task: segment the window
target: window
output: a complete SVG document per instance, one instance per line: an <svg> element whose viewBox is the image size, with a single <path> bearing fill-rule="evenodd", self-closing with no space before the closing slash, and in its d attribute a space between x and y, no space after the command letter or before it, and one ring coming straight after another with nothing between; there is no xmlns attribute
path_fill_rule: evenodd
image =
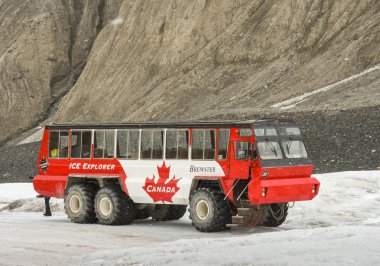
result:
<svg viewBox="0 0 380 266"><path fill-rule="evenodd" d="M215 157L215 130L193 130L192 139L192 159L214 159Z"/></svg>
<svg viewBox="0 0 380 266"><path fill-rule="evenodd" d="M237 160L248 160L250 155L250 143L248 142L240 141L236 141L235 158Z"/></svg>
<svg viewBox="0 0 380 266"><path fill-rule="evenodd" d="M68 158L68 139L69 135L68 131L52 131L50 132L49 141L49 157L52 158Z"/></svg>
<svg viewBox="0 0 380 266"><path fill-rule="evenodd" d="M139 135L139 131L137 130L118 130L117 133L117 158L130 159L138 159L138 155Z"/></svg>
<svg viewBox="0 0 380 266"><path fill-rule="evenodd" d="M303 142L299 141L294 141L291 140L287 141L283 141L281 144L287 158L307 158L307 153L305 148Z"/></svg>
<svg viewBox="0 0 380 266"><path fill-rule="evenodd" d="M280 146L278 142L270 141L266 141L264 142L258 142L258 147L260 158L264 160L277 159L282 159L283 157Z"/></svg>
<svg viewBox="0 0 380 266"><path fill-rule="evenodd" d="M73 131L72 133L71 146L71 158L90 158L91 146L91 131Z"/></svg>
<svg viewBox="0 0 380 266"><path fill-rule="evenodd" d="M114 130L96 130L94 136L94 157L97 158L113 158L114 156Z"/></svg>
<svg viewBox="0 0 380 266"><path fill-rule="evenodd" d="M166 135L166 159L188 159L188 146L189 134L188 130L167 130Z"/></svg>
<svg viewBox="0 0 380 266"><path fill-rule="evenodd" d="M281 135L300 135L300 129L296 127L281 127L277 129L280 136Z"/></svg>
<svg viewBox="0 0 380 266"><path fill-rule="evenodd" d="M218 145L218 160L226 160L227 158L228 146L229 142L229 138L230 130L228 129L221 129L223 130L219 130Z"/></svg>
<svg viewBox="0 0 380 266"><path fill-rule="evenodd" d="M141 158L144 159L162 159L163 157L163 139L164 131L160 130L142 130L141 135Z"/></svg>
<svg viewBox="0 0 380 266"><path fill-rule="evenodd" d="M255 135L258 136L277 136L277 133L275 128L271 127L266 127L268 128L255 128L254 131Z"/></svg>
<svg viewBox="0 0 380 266"><path fill-rule="evenodd" d="M252 135L252 131L251 128L240 128L238 132L239 136L244 137L248 137Z"/></svg>

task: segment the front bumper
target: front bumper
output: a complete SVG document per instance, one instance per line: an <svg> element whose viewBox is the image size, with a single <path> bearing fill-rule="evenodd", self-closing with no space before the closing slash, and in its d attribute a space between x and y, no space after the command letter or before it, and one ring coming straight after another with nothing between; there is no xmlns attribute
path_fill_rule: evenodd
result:
<svg viewBox="0 0 380 266"><path fill-rule="evenodd" d="M315 178L293 178L291 179L276 179L260 180L257 182L252 182L248 189L248 194L249 200L251 204L264 204L286 202L303 201L312 199L318 194L319 190L320 182Z"/></svg>

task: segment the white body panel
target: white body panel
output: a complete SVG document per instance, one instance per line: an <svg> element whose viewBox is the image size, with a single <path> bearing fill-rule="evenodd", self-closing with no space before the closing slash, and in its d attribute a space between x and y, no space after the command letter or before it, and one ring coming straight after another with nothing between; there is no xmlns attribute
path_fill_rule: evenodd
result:
<svg viewBox="0 0 380 266"><path fill-rule="evenodd" d="M171 202L163 202L161 201L155 202L152 198L144 189L145 183L147 178L151 179L155 176L155 182L157 182L159 178L158 167L161 167L165 163L166 167L170 167L169 178L166 182L167 183L175 177L175 179L179 179L177 185L179 189L172 198L172 204L176 204L187 205L189 202L189 197L192 181L196 176L203 177L224 177L225 175L220 165L215 160L204 160L200 161L194 160L165 160L167 161L159 160L119 160L120 163L126 175L125 183L130 197L136 203L140 203L171 204Z"/></svg>

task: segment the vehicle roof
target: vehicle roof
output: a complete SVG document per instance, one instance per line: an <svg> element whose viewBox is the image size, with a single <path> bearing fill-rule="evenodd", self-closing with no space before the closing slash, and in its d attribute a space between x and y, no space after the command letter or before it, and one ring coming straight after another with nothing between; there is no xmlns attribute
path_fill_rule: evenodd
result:
<svg viewBox="0 0 380 266"><path fill-rule="evenodd" d="M46 129L98 129L96 128L105 129L112 129L135 128L247 128L254 127L277 126L294 126L294 122L289 119L283 119L271 118L269 119L246 120L226 121L206 121L174 122L151 122L121 123L72 123L52 124L46 125Z"/></svg>

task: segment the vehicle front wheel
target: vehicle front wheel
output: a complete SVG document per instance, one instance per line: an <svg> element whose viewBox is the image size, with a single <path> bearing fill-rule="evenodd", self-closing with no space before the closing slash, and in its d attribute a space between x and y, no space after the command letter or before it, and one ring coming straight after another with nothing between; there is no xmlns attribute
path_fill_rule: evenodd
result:
<svg viewBox="0 0 380 266"><path fill-rule="evenodd" d="M96 222L96 217L94 209L94 200L97 187L96 185L89 183L78 183L80 184L75 184L69 188L65 196L64 201L65 210L67 214L69 219L73 222L78 223L92 223Z"/></svg>
<svg viewBox="0 0 380 266"><path fill-rule="evenodd" d="M96 216L101 224L110 225L118 225L129 224L135 219L136 215L136 207L134 203L119 187L115 186L107 186L100 189L97 193L95 199L95 208Z"/></svg>
<svg viewBox="0 0 380 266"><path fill-rule="evenodd" d="M226 224L231 223L231 213L230 209L226 200L224 200L224 195L220 192L216 191L212 191L207 188L201 188L192 193L190 200L190 206L189 210L192 223L196 229L202 232L209 232L227 230Z"/></svg>
<svg viewBox="0 0 380 266"><path fill-rule="evenodd" d="M272 204L268 204L263 206L263 211L261 220L258 225L269 227L277 227L279 226L285 221L288 214L288 207L287 203L276 203Z"/></svg>

